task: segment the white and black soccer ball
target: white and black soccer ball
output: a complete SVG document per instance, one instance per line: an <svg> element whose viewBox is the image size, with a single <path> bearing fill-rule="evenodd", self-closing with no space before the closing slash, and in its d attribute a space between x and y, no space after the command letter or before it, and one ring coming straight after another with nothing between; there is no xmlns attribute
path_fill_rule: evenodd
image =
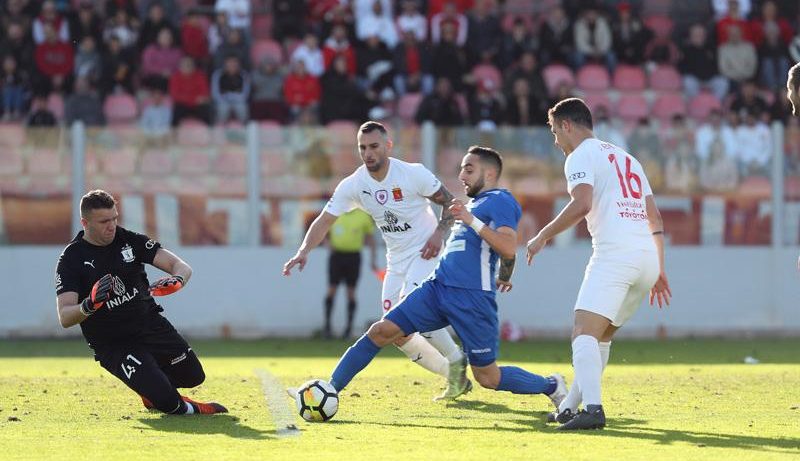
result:
<svg viewBox="0 0 800 461"><path fill-rule="evenodd" d="M301 417L305 420L311 422L323 422L332 418L337 413L339 402L338 393L330 383L320 379L313 379L301 385L298 389L296 397L296 407Z"/></svg>

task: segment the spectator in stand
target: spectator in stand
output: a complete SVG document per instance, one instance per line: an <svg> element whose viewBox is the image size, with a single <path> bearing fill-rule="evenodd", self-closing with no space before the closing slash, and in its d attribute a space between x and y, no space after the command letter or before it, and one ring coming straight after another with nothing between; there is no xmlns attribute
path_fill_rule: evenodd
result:
<svg viewBox="0 0 800 461"><path fill-rule="evenodd" d="M695 152L701 162L705 163L709 160L713 148L719 150L726 155L725 156L733 158L737 149L734 131L731 127L723 123L722 112L718 109L713 109L710 113L707 121L702 124L696 131L695 136Z"/></svg>
<svg viewBox="0 0 800 461"><path fill-rule="evenodd" d="M588 61L592 61L605 64L612 74L616 64L616 60L612 50L612 36L610 27L607 21L592 4L584 9L583 15L575 22L574 31L575 51L575 63L577 68L581 67Z"/></svg>
<svg viewBox="0 0 800 461"><path fill-rule="evenodd" d="M8 0L4 2L0 2L0 30L7 30L11 24L17 24L21 26L23 35L27 38L30 38L30 33L32 26L32 18L36 16L38 12L38 5L26 0Z"/></svg>
<svg viewBox="0 0 800 461"><path fill-rule="evenodd" d="M275 120L281 123L286 121L287 113L283 98L284 76L278 63L272 57L267 57L261 63L256 70L252 71L252 101L250 107L251 118L258 120Z"/></svg>
<svg viewBox="0 0 800 461"><path fill-rule="evenodd" d="M503 107L500 101L500 97L494 83L490 80L486 79L478 82L474 96L471 99L469 106L469 118L470 124L476 127L481 131L494 131L501 122L503 115Z"/></svg>
<svg viewBox="0 0 800 461"><path fill-rule="evenodd" d="M397 18L396 23L398 35L403 36L406 32L410 31L415 35L416 41L421 43L427 40L428 25L426 17L419 12L419 6L417 0L403 0L401 13Z"/></svg>
<svg viewBox="0 0 800 461"><path fill-rule="evenodd" d="M413 93L421 92L427 95L433 90L433 77L430 73L430 58L428 47L420 45L413 30L409 30L403 33L403 41L394 49L394 87L398 95L403 95L408 92Z"/></svg>
<svg viewBox="0 0 800 461"><path fill-rule="evenodd" d="M221 46L231 29L228 23L227 15L223 12L218 12L214 17L214 22L209 26L207 38L209 47L209 54L214 55L219 47Z"/></svg>
<svg viewBox="0 0 800 461"><path fill-rule="evenodd" d="M325 72L325 63L322 51L319 46L317 37L312 33L307 33L302 43L296 48L291 57L292 61L300 60L304 63L306 71L311 75L315 77L319 77Z"/></svg>
<svg viewBox="0 0 800 461"><path fill-rule="evenodd" d="M456 41L456 27L453 23L447 22L442 25L442 34L441 41L433 47L431 62L431 73L437 82L443 77L449 80L454 90L460 92L464 86L464 75L468 72L466 52Z"/></svg>
<svg viewBox="0 0 800 461"><path fill-rule="evenodd" d="M499 19L496 14L492 11L492 0L475 0L475 6L468 15L468 30L466 48L472 56L472 63L478 62L498 64L499 55L503 39L503 33Z"/></svg>
<svg viewBox="0 0 800 461"><path fill-rule="evenodd" d="M688 40L681 50L682 57L678 65L678 69L683 77L683 88L688 99L694 98L703 86L709 87L718 100L722 101L728 93L729 81L723 76L718 74L717 54L712 45L708 43L706 30L702 24L695 24L690 27Z"/></svg>
<svg viewBox="0 0 800 461"><path fill-rule="evenodd" d="M71 126L75 122L79 120L88 126L103 126L106 122L102 102L96 91L92 89L88 80L84 77L80 77L75 79L74 91L64 100L64 121L67 126Z"/></svg>
<svg viewBox="0 0 800 461"><path fill-rule="evenodd" d="M301 60L293 60L291 64L291 71L284 81L284 100L289 109L290 116L292 121L310 122L317 118L318 107L321 95L321 89L318 79L306 71L304 62Z"/></svg>
<svg viewBox="0 0 800 461"><path fill-rule="evenodd" d="M172 123L172 107L169 100L166 96L161 88L154 88L150 90L151 98L146 102L139 121L139 125L145 138L150 142L162 146L166 146Z"/></svg>
<svg viewBox="0 0 800 461"><path fill-rule="evenodd" d="M777 5L772 1L766 1L762 7L762 17L758 21L753 21L752 26L755 44L758 48L760 75L762 85L770 90L775 91L785 86L785 81L789 68L789 53L788 46L792 39L792 32L791 27L786 19L777 17Z"/></svg>
<svg viewBox="0 0 800 461"><path fill-rule="evenodd" d="M55 2L51 0L46 0L42 5L40 14L33 20L32 27L32 35L35 44L39 45L46 41L46 35L45 28L48 26L52 27L55 32L56 36L60 42L69 43L71 38L70 35L68 20L60 15L57 11Z"/></svg>
<svg viewBox="0 0 800 461"><path fill-rule="evenodd" d="M751 114L760 119L764 118L768 116L769 106L765 100L758 93L758 88L754 80L748 80L743 82L738 90L733 96L729 109L732 112L737 113L742 121L747 114Z"/></svg>
<svg viewBox="0 0 800 461"><path fill-rule="evenodd" d="M113 37L117 37L121 44L122 48L127 49L134 49L139 37L138 22L129 15L125 9L120 8L112 18L107 23L103 33L105 41L108 42Z"/></svg>
<svg viewBox="0 0 800 461"><path fill-rule="evenodd" d="M355 24L355 20L351 11L346 2L344 3L339 3L338 0L318 0L320 1L335 2L324 15L321 23L310 26L311 30L322 30L321 36L330 36L333 28L338 25L344 26L347 31L348 39L355 44L356 39Z"/></svg>
<svg viewBox="0 0 800 461"><path fill-rule="evenodd" d="M197 69L192 58L184 56L180 59L179 71L172 74L169 80L169 92L173 105L173 112L172 125L176 126L185 118L193 118L201 120L210 126L210 122L209 89L206 75Z"/></svg>
<svg viewBox="0 0 800 461"><path fill-rule="evenodd" d="M750 29L752 33L754 43L757 47L762 45L767 33L771 30L786 46L790 43L794 34L791 25L787 19L779 15L777 3L773 0L765 0L761 7L761 17L753 20L750 24Z"/></svg>
<svg viewBox="0 0 800 461"><path fill-rule="evenodd" d="M746 15L741 12L739 0L728 0L729 7L727 14L718 21L716 25L717 41L718 46L725 44L730 38L730 27L734 26L738 27L740 34L740 38L746 41L753 41L753 35Z"/></svg>
<svg viewBox="0 0 800 461"><path fill-rule="evenodd" d="M75 42L80 43L84 37L91 36L94 40L96 44L102 43L102 34L103 28L101 19L94 9L94 3L90 0L81 0L75 13L70 16L69 28L72 40Z"/></svg>
<svg viewBox="0 0 800 461"><path fill-rule="evenodd" d="M558 6L550 10L540 29L540 59L544 67L552 63L560 63L569 65L575 68L574 54L575 56L574 35L573 26L562 7Z"/></svg>
<svg viewBox="0 0 800 461"><path fill-rule="evenodd" d="M138 18L139 13L137 7L138 0L106 0L105 7L105 16L109 18L114 17L119 9L124 9L128 15L128 16Z"/></svg>
<svg viewBox="0 0 800 461"><path fill-rule="evenodd" d="M181 26L181 41L183 54L190 57L195 60L201 68L207 67L209 60L209 47L206 29L202 21L202 16L198 10L192 8L188 13Z"/></svg>
<svg viewBox="0 0 800 461"><path fill-rule="evenodd" d="M67 43L58 40L55 29L49 24L44 26L45 40L36 47L35 54L35 59L38 72L33 82L36 93L47 93L61 90L70 86L74 62L73 48Z"/></svg>
<svg viewBox="0 0 800 461"><path fill-rule="evenodd" d="M213 69L220 69L224 64L225 57L233 55L237 56L244 69L251 69L250 54L250 49L244 41L241 30L237 29L229 29L222 44L215 49L213 60Z"/></svg>
<svg viewBox="0 0 800 461"><path fill-rule="evenodd" d="M142 55L142 62L141 67L142 73L147 81L164 81L170 78L175 72L183 55L181 50L174 43L174 38L170 28L164 28L159 32L157 42L147 46Z"/></svg>
<svg viewBox="0 0 800 461"><path fill-rule="evenodd" d="M6 34L0 42L0 56L13 55L21 69L34 70L35 63L34 58L34 46L31 40L25 35L23 26L17 22L10 22L6 30Z"/></svg>
<svg viewBox="0 0 800 461"><path fill-rule="evenodd" d="M96 88L100 81L102 73L102 61L93 36L87 34L79 43L77 52L75 55L74 74L76 78L85 77L88 81L89 85Z"/></svg>
<svg viewBox="0 0 800 461"><path fill-rule="evenodd" d="M225 59L223 68L215 70L212 76L211 90L212 98L216 108L216 123L221 124L227 122L231 115L235 115L238 121L243 123L248 120L248 100L250 93L250 75L243 70L238 58L234 56L229 56Z"/></svg>
<svg viewBox="0 0 800 461"><path fill-rule="evenodd" d="M772 154L772 141L770 131L766 124L759 120L759 116L753 113L745 112L742 123L737 126L735 130L738 163L740 173L742 177L751 176L767 176L769 173L769 164Z"/></svg>
<svg viewBox="0 0 800 461"><path fill-rule="evenodd" d="M427 14L429 18L433 18L435 15L444 11L448 8L448 4L452 3L456 11L463 13L474 7L474 0L427 0Z"/></svg>
<svg viewBox="0 0 800 461"><path fill-rule="evenodd" d="M569 83L565 81L561 81L557 86L554 94L549 103L548 107L552 107L559 102L565 99L571 98L576 96L574 92L573 86Z"/></svg>
<svg viewBox="0 0 800 461"><path fill-rule="evenodd" d="M54 127L57 123L55 115L48 108L47 98L43 95L38 95L33 98L27 120L26 121L26 126L30 128L49 127Z"/></svg>
<svg viewBox="0 0 800 461"><path fill-rule="evenodd" d="M505 112L505 121L508 125L515 126L531 126L542 125L543 121L546 116L537 107L538 102L535 97L531 94L529 83L525 78L517 78L511 82L511 90L507 95L507 106Z"/></svg>
<svg viewBox="0 0 800 461"><path fill-rule="evenodd" d="M634 15L632 10L631 3L624 1L617 4L618 17L612 22L612 40L614 53L618 61L626 64L635 65L641 65L644 61L644 57L645 45L651 40L653 33L642 22L639 17Z"/></svg>
<svg viewBox="0 0 800 461"><path fill-rule="evenodd" d="M357 70L356 55L355 51L348 38L346 26L340 24L333 27L331 35L325 42L322 51L323 60L325 69L329 70L334 59L339 56L343 56L346 60L348 74L354 76Z"/></svg>
<svg viewBox="0 0 800 461"><path fill-rule="evenodd" d="M358 122L366 118L368 102L363 92L356 83L355 78L348 73L348 64L345 56L339 55L334 60L331 66L325 73L321 79L321 86L322 94L320 106L320 123L325 124L335 120L347 120Z"/></svg>
<svg viewBox="0 0 800 461"><path fill-rule="evenodd" d="M676 66L681 56L680 51L669 36L661 33L655 33L645 47L645 59L651 68L658 64L672 66Z"/></svg>
<svg viewBox="0 0 800 461"><path fill-rule="evenodd" d="M99 88L104 95L122 92L132 95L134 93L133 80L135 72L135 62L132 49L127 49L123 48L122 43L116 35L112 35L109 39L102 61L103 66L102 75Z"/></svg>
<svg viewBox="0 0 800 461"><path fill-rule="evenodd" d="M284 42L288 38L294 38L298 39L302 37L305 30L304 25L306 14L306 8L305 1L293 0L273 0L272 4L273 18L273 37L280 42Z"/></svg>
<svg viewBox="0 0 800 461"><path fill-rule="evenodd" d="M22 115L24 107L26 93L30 85L27 72L19 68L16 60L13 55L7 55L2 58L2 66L0 66L0 88L2 92L2 116L4 121L15 121L20 119Z"/></svg>
<svg viewBox="0 0 800 461"><path fill-rule="evenodd" d="M687 126L684 116L677 114L672 117L670 126L664 132L663 148L667 155L665 166L666 189L683 193L688 193L694 190L698 184L697 173L698 169L697 158L694 153L694 140L693 131Z"/></svg>
<svg viewBox="0 0 800 461"><path fill-rule="evenodd" d="M438 126L449 127L462 125L464 121L464 117L453 92L452 85L449 79L442 77L436 80L435 91L423 99L418 107L415 119L419 125L426 121L430 121Z"/></svg>
<svg viewBox="0 0 800 461"><path fill-rule="evenodd" d="M225 12L228 19L228 23L231 28L238 29L242 32L245 43L249 43L250 39L251 19L251 0L216 0L214 9L216 13Z"/></svg>
<svg viewBox="0 0 800 461"><path fill-rule="evenodd" d="M548 91L537 62L536 56L533 51L529 51L522 54L518 64L510 69L506 74L504 88L507 95L514 93L513 87L518 79L525 79L527 83L527 92L532 99L533 106L528 109L533 118L535 124L541 125L545 123L547 119L547 112L550 106Z"/></svg>
<svg viewBox="0 0 800 461"><path fill-rule="evenodd" d="M653 125L650 119L645 117L638 120L637 125L635 126L628 139L629 151L632 152L642 165L645 170L652 189L657 191L663 187L664 181L664 156L661 141L658 135L658 131Z"/></svg>
<svg viewBox="0 0 800 461"><path fill-rule="evenodd" d="M391 6L384 6L389 3L382 0L370 0L371 4L371 8L361 15L355 14L356 24L356 35L359 40L365 41L372 36L377 36L380 40L388 49L392 49L397 45L398 37L394 19L392 13Z"/></svg>
<svg viewBox="0 0 800 461"><path fill-rule="evenodd" d="M394 98L394 93L392 86L394 78L393 63L393 56L386 46L377 35L372 35L366 39L363 46L357 50L357 75L359 80L359 84L365 89L369 98L372 99L381 98L385 100Z"/></svg>
<svg viewBox="0 0 800 461"><path fill-rule="evenodd" d="M757 68L758 62L756 51L753 44L742 39L740 29L734 25L730 25L728 32L728 41L719 47L718 56L720 73L730 81L735 86L746 80L751 79L755 76Z"/></svg>
<svg viewBox="0 0 800 461"><path fill-rule="evenodd" d="M734 190L738 184L739 178L739 173L736 160L732 155L732 151L727 151L721 138L713 138L708 147L708 156L704 159L700 159L699 179L701 188L711 192L728 192Z"/></svg>
<svg viewBox="0 0 800 461"><path fill-rule="evenodd" d="M163 14L171 25L179 24L181 17L181 6L178 2L181 0L138 0L138 16L141 18L145 18L151 10L152 5L159 4L162 8ZM198 3L204 4L208 4L211 0L202 0ZM173 30L173 34L177 37L177 31Z"/></svg>
<svg viewBox="0 0 800 461"><path fill-rule="evenodd" d="M516 64L525 52L536 53L539 47L538 40L529 30L524 20L520 17L515 17L510 33L504 35L503 40L501 57L500 61L503 68L508 68Z"/></svg>
<svg viewBox="0 0 800 461"><path fill-rule="evenodd" d="M628 149L628 144L623 133L616 127L610 117L608 107L601 105L595 109L593 114L595 121L594 123L593 132L597 138L607 141L627 151Z"/></svg>
<svg viewBox="0 0 800 461"><path fill-rule="evenodd" d="M137 47L140 52L145 50L151 45L155 45L161 34L161 30L168 29L173 39L179 35L174 25L166 15L164 7L161 3L157 2L151 4L148 9L147 17L140 29L137 42Z"/></svg>
<svg viewBox="0 0 800 461"><path fill-rule="evenodd" d="M714 16L717 21L727 16L731 7L729 0L711 0ZM741 16L746 18L750 14L752 7L751 0L739 0L736 7L740 13Z"/></svg>
<svg viewBox="0 0 800 461"><path fill-rule="evenodd" d="M461 14L458 9L455 1L448 1L444 3L442 11L434 15L431 20L431 40L434 45L439 44L443 37L444 28L446 24L451 24L455 35L455 42L459 47L463 47L466 43L468 34L468 21L465 15Z"/></svg>

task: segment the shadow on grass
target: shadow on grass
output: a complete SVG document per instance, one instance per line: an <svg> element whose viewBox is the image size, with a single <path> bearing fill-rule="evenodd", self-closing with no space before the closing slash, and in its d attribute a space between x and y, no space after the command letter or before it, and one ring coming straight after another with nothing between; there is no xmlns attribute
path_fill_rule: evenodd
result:
<svg viewBox="0 0 800 461"><path fill-rule="evenodd" d="M233 438L261 440L278 438L282 435L275 430L263 430L252 428L241 423L238 417L230 415L201 416L197 417L185 416L161 415L160 417L148 418L141 418L137 420L145 426L138 428L166 432L207 435L219 434L226 435Z"/></svg>

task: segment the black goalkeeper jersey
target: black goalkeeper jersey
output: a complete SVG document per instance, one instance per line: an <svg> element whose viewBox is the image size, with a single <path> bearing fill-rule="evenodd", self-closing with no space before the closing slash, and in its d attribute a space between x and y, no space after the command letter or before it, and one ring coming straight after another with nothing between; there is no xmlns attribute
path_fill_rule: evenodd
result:
<svg viewBox="0 0 800 461"><path fill-rule="evenodd" d="M144 264L152 264L157 251L161 247L159 243L145 235L130 231L118 226L113 242L106 246L96 246L83 239L84 231L80 231L59 257L55 275L56 293L77 292L79 301L89 296L94 283L106 274L114 276L110 298L104 305L80 324L84 336L91 347L130 342L147 330L153 319L153 315L163 310L150 295Z"/></svg>

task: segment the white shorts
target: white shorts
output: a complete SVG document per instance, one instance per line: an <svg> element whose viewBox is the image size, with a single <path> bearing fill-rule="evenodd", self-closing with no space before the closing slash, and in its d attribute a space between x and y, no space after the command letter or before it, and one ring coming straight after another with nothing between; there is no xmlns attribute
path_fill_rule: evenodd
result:
<svg viewBox="0 0 800 461"><path fill-rule="evenodd" d="M425 261L420 255L416 255L396 264L388 266L382 289L382 302L383 314L385 314L393 308L409 293L418 286L433 273L439 261L439 257L434 257Z"/></svg>
<svg viewBox="0 0 800 461"><path fill-rule="evenodd" d="M641 249L621 252L605 252L601 255L593 254L586 268L584 277L575 306L575 310L584 310L598 314L609 319L614 326L619 327L632 317L657 280L659 273L658 253Z"/></svg>

